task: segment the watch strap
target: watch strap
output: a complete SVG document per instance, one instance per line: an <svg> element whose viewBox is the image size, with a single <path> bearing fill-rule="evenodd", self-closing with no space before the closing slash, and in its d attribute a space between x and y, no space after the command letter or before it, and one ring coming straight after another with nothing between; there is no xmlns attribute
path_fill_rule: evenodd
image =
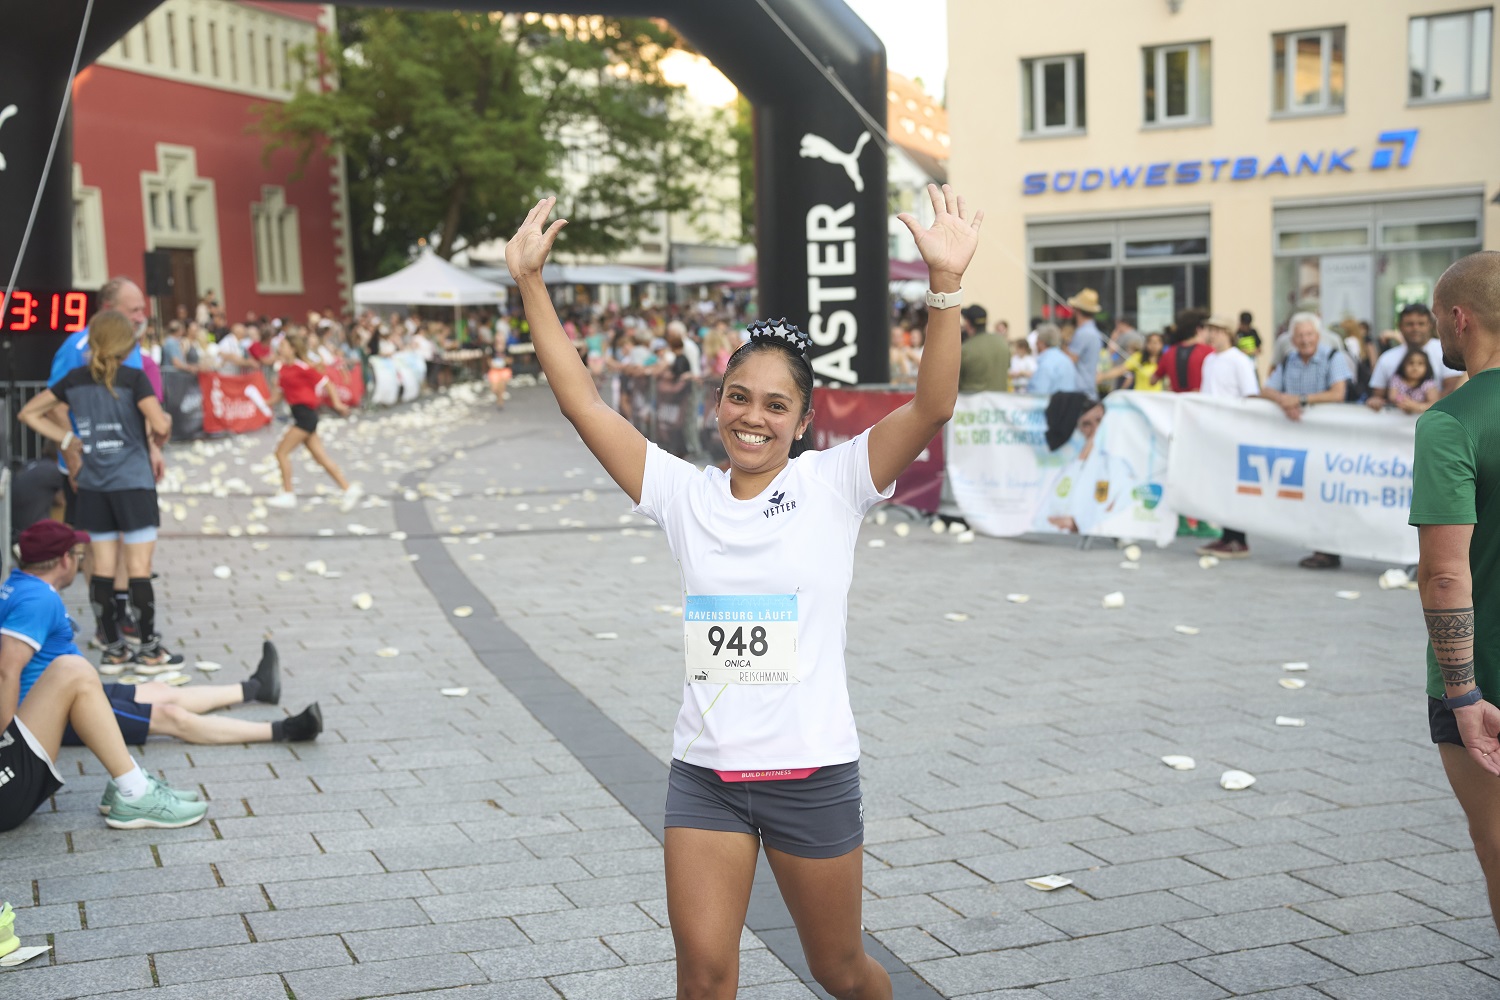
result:
<svg viewBox="0 0 1500 1000"><path fill-rule="evenodd" d="M926 293L926 303L930 309L944 309L951 308L961 305L962 301L963 289L959 289L953 292L939 293L928 289Z"/></svg>
<svg viewBox="0 0 1500 1000"><path fill-rule="evenodd" d="M1475 704L1483 699L1483 694L1477 686L1465 694L1451 698L1444 697L1441 701L1444 708L1450 710Z"/></svg>

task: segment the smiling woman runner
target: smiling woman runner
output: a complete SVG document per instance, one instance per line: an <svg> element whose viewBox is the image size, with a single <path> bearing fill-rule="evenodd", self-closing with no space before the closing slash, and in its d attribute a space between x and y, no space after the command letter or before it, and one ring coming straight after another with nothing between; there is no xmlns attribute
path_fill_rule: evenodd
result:
<svg viewBox="0 0 1500 1000"><path fill-rule="evenodd" d="M961 277L975 250L982 213L967 217L962 200L948 187L929 187L936 221L924 230L910 214L901 215L931 273L929 335L914 398L855 439L825 451L797 454L812 417L808 337L784 320L751 324L750 339L730 359L716 411L731 470L699 469L658 449L601 399L587 370L561 327L540 272L564 219L543 229L556 199L539 201L506 248L506 262L521 291L538 358L562 410L593 454L643 513L661 524L682 572L686 661L683 704L676 723L666 808L665 860L669 917L676 947L679 998L733 998L737 990L740 941L759 849L763 845L818 984L840 1000L890 1000L892 987L886 972L863 951L861 931L863 813L858 771L859 744L847 692L845 653L847 599L860 521L949 419L956 400L960 353L959 310Z"/></svg>

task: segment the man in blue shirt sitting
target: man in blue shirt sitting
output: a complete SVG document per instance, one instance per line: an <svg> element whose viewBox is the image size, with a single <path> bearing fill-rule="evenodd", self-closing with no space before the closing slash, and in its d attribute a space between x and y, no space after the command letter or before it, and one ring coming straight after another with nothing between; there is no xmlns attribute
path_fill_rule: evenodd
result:
<svg viewBox="0 0 1500 1000"><path fill-rule="evenodd" d="M207 808L194 792L176 791L140 769L129 753L113 709L95 671L72 644L72 628L58 591L73 581L89 536L53 520L41 520L22 533L19 540L21 566L0 587L0 776L0 832L17 827L64 783L54 762L68 731L93 752L113 778L106 787L107 825L121 829L186 827L202 820ZM25 706L21 705L23 679L33 662L44 659L45 667L29 680Z"/></svg>
<svg viewBox="0 0 1500 1000"><path fill-rule="evenodd" d="M1078 381L1077 368L1073 360L1061 348L1061 331L1055 324L1047 323L1037 329L1038 345L1041 349L1037 359L1037 368L1027 385L1027 394L1048 397L1058 391L1081 391Z"/></svg>

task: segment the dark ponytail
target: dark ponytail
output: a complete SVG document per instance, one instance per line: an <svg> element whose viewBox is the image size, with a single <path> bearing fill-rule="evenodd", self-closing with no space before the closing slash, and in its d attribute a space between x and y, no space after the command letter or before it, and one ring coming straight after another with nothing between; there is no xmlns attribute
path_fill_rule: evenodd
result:
<svg viewBox="0 0 1500 1000"><path fill-rule="evenodd" d="M802 406L799 418L806 415L811 406L814 376L806 353L812 339L795 325L783 319L751 322L748 327L749 340L734 352L727 363L723 378L724 385L728 383L735 370L752 355L765 352L777 352L785 358L791 375L801 397ZM810 422L801 439L793 440L788 457L794 458L813 448L813 428Z"/></svg>

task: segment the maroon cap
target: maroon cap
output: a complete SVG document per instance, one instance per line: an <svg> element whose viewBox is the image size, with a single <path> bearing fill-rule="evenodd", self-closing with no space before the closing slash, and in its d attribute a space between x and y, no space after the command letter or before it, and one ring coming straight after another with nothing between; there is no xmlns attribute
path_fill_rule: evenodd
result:
<svg viewBox="0 0 1500 1000"><path fill-rule="evenodd" d="M70 526L50 519L42 519L21 532L18 541L22 563L29 565L50 561L68 553L75 544L89 544L90 536L85 532L77 531Z"/></svg>

